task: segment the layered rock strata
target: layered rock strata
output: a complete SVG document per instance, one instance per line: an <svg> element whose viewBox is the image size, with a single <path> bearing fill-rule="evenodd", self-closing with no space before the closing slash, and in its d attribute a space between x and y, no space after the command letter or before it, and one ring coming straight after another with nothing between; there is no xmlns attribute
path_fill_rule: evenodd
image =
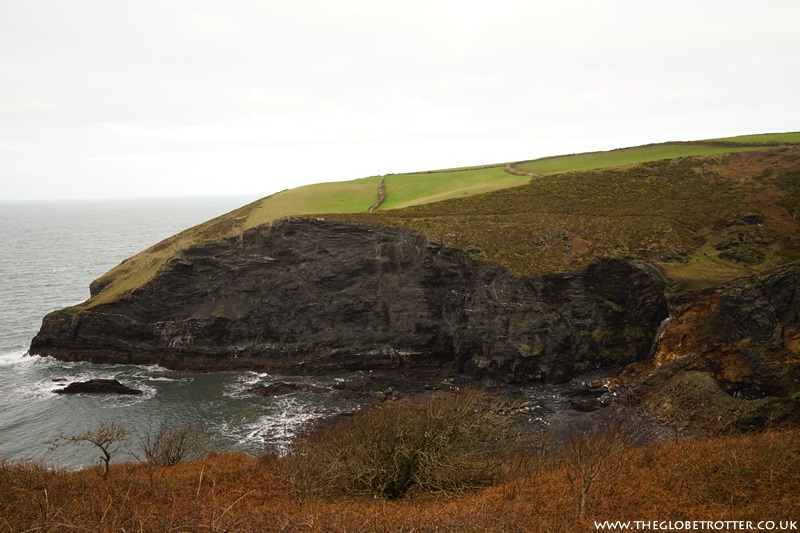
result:
<svg viewBox="0 0 800 533"><path fill-rule="evenodd" d="M167 367L206 370L245 368L290 373L328 373L337 371L419 366L514 382L564 380L578 372L607 365L624 364L646 357L658 326L668 313L663 272L648 263L622 259L599 259L581 271L521 278L498 266L478 261L465 252L443 246L409 230L308 219L288 219L249 230L238 237L210 242L184 250L163 266L157 276L139 289L112 302L65 309L49 314L31 345L31 353L94 362L156 363Z"/></svg>

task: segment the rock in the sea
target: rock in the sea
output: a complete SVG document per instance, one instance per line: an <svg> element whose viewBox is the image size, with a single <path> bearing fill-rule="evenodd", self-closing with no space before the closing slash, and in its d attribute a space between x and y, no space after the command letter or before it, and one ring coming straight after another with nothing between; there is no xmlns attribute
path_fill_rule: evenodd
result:
<svg viewBox="0 0 800 533"><path fill-rule="evenodd" d="M143 391L129 387L114 379L89 379L91 380L80 382L72 382L65 388L54 390L53 392L61 394L94 393L135 395L142 394Z"/></svg>

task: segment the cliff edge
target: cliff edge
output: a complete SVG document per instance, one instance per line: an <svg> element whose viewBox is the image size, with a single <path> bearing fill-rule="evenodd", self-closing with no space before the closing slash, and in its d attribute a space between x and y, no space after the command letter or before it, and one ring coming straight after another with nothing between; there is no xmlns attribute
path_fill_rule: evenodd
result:
<svg viewBox="0 0 800 533"><path fill-rule="evenodd" d="M667 316L666 279L658 267L638 260L600 258L578 271L527 277L516 276L502 267L476 260L469 252L450 248L409 229L292 217L244 231L241 235L207 242L183 250L163 266L155 277L139 288L111 302L65 309L47 314L29 352L63 359L111 363L159 364L167 367L206 370L242 368L289 373L323 373L359 369L379 369L405 366L440 368L443 372L495 378L506 382L563 381L582 371L609 365L621 365L646 358L659 324Z"/></svg>

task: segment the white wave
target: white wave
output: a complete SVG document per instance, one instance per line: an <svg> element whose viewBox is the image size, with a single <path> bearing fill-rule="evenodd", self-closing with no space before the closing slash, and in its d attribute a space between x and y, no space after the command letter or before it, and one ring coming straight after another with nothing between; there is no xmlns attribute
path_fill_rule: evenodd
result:
<svg viewBox="0 0 800 533"><path fill-rule="evenodd" d="M155 396L157 391L154 387L143 384L135 384L134 388L141 390L143 394L135 395L120 395L116 394L112 395L103 395L102 398L103 403L115 407L129 407L151 399Z"/></svg>
<svg viewBox="0 0 800 533"><path fill-rule="evenodd" d="M155 373L170 373L174 371L156 364L149 365L145 365L136 367L152 374Z"/></svg>
<svg viewBox="0 0 800 533"><path fill-rule="evenodd" d="M18 387L15 393L21 398L28 402L48 400L55 400L58 395L54 394L55 391L66 386L69 382L55 382L51 379L43 379L37 382L27 383L23 386Z"/></svg>
<svg viewBox="0 0 800 533"><path fill-rule="evenodd" d="M285 453L292 441L302 429L306 425L310 422L331 415L330 411L324 411L290 397L281 398L274 406L271 413L260 416L257 420L250 422L243 421L237 424L224 423L219 428L221 433L227 437L235 440L238 445L253 448L263 449L269 447L281 453Z"/></svg>
<svg viewBox="0 0 800 533"><path fill-rule="evenodd" d="M240 398L248 395L250 390L256 385L262 382L263 378L269 377L269 374L250 372L246 372L236 375L232 381L226 385L224 395L230 398Z"/></svg>
<svg viewBox="0 0 800 533"><path fill-rule="evenodd" d="M28 355L27 351L23 351L16 351L0 354L0 367L5 367L23 365L29 366L35 364L39 358L38 356L32 356Z"/></svg>

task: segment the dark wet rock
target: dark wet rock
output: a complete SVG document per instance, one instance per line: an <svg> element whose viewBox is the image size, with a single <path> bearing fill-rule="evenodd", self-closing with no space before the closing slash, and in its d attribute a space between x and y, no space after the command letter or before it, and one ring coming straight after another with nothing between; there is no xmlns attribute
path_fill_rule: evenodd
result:
<svg viewBox="0 0 800 533"><path fill-rule="evenodd" d="M603 407L603 405L599 399L575 399L570 401L570 405L571 409L580 412L592 412L597 410Z"/></svg>
<svg viewBox="0 0 800 533"><path fill-rule="evenodd" d="M610 365L626 364L646 356L657 327L668 314L663 271L650 264L632 259L596 259L585 270L521 278L498 266L476 260L470 253L436 244L411 230L307 219L288 219L248 230L240 237L209 242L182 251L162 267L156 278L119 300L81 310L80 306L48 314L30 352L64 359L111 363L159 364L170 368L200 370L249 369L288 374L322 374L351 370L419 368L436 369L445 375L464 374L478 379L490 378L502 384L541 381L565 381L582 372Z"/></svg>
<svg viewBox="0 0 800 533"><path fill-rule="evenodd" d="M135 395L142 394L141 390L135 389L127 386L114 379L92 379L82 382L72 382L65 388L54 390L55 393L64 394L90 393L95 394L114 394Z"/></svg>
<svg viewBox="0 0 800 533"><path fill-rule="evenodd" d="M454 393L466 386L479 386L480 382L462 375L450 378L442 377L437 370L422 368L404 369L385 369L378 371L365 372L360 380L351 380L345 383L338 383L333 386L334 393L337 397L350 399L359 401L368 406L402 399L408 397L422 397L441 392Z"/></svg>
<svg viewBox="0 0 800 533"><path fill-rule="evenodd" d="M300 393L309 393L322 394L330 392L330 389L306 383L299 383L278 382L266 385L258 385L250 389L250 392L256 395L261 396L269 397Z"/></svg>
<svg viewBox="0 0 800 533"><path fill-rule="evenodd" d="M765 223L763 215L753 213L742 216L740 219L730 222L727 227L744 226L761 226Z"/></svg>
<svg viewBox="0 0 800 533"><path fill-rule="evenodd" d="M688 251L684 249L677 249L661 254L660 260L664 262L685 262L689 260L690 255Z"/></svg>
<svg viewBox="0 0 800 533"><path fill-rule="evenodd" d="M772 428L778 428L784 426L800 426L800 392L780 398L772 398L762 403L729 423L728 427L746 431L755 429Z"/></svg>
<svg viewBox="0 0 800 533"><path fill-rule="evenodd" d="M763 263L766 258L766 254L757 249L750 247L738 247L736 248L729 249L719 254L719 258L750 266Z"/></svg>
<svg viewBox="0 0 800 533"><path fill-rule="evenodd" d="M756 214L745 215L742 219L742 223L745 225L751 225L760 226L764 224L764 219L762 215Z"/></svg>
<svg viewBox="0 0 800 533"><path fill-rule="evenodd" d="M602 389L606 391L614 391L624 384L618 378L614 377L605 377L603 378L593 379L586 381L586 387L590 389Z"/></svg>

